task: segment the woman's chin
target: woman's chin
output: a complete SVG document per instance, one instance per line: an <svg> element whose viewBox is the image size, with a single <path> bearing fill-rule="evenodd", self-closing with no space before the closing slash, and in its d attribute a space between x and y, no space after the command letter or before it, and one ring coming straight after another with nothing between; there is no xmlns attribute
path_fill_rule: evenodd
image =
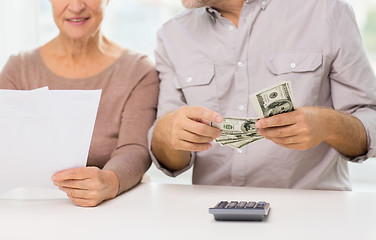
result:
<svg viewBox="0 0 376 240"><path fill-rule="evenodd" d="M65 38L75 41L79 41L88 39L90 35L89 35L86 33L64 33L66 34L62 34Z"/></svg>

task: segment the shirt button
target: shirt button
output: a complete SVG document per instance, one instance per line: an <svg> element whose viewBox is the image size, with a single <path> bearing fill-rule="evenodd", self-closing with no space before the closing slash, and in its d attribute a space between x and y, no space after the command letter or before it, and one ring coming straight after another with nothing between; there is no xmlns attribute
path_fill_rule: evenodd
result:
<svg viewBox="0 0 376 240"><path fill-rule="evenodd" d="M238 67L243 67L243 63L240 61L237 63Z"/></svg>
<svg viewBox="0 0 376 240"><path fill-rule="evenodd" d="M234 30L234 26L230 25L229 27L229 31L233 31Z"/></svg>
<svg viewBox="0 0 376 240"><path fill-rule="evenodd" d="M242 149L237 149L237 152L240 154L243 152Z"/></svg>
<svg viewBox="0 0 376 240"><path fill-rule="evenodd" d="M267 4L266 3L265 1L262 1L261 4L263 7Z"/></svg>
<svg viewBox="0 0 376 240"><path fill-rule="evenodd" d="M239 105L238 109L242 111L245 109L244 105Z"/></svg>
<svg viewBox="0 0 376 240"><path fill-rule="evenodd" d="M296 66L296 64L295 63L291 63L290 66L293 70Z"/></svg>
<svg viewBox="0 0 376 240"><path fill-rule="evenodd" d="M188 82L188 83L192 81L192 77L187 77L186 81Z"/></svg>

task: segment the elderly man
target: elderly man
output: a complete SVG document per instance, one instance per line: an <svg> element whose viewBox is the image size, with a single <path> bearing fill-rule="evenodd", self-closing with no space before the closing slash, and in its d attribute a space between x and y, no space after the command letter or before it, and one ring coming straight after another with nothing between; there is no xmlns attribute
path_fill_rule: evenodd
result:
<svg viewBox="0 0 376 240"><path fill-rule="evenodd" d="M348 161L360 162L376 155L376 79L368 60L352 10L345 2L338 0L283 0L183 0L183 5L189 9L164 24L158 34L158 46L156 50L157 67L161 82L158 110L158 119L149 132L149 141L153 160L157 167L170 176L176 176L194 165L193 184L200 184L315 189L350 190L347 165ZM267 87L285 81L291 82L296 110L259 120L255 125L264 138L239 149L222 146L212 141L221 134L220 130L211 126L210 122L219 123L226 117L252 118L258 115L249 100L249 95Z"/></svg>

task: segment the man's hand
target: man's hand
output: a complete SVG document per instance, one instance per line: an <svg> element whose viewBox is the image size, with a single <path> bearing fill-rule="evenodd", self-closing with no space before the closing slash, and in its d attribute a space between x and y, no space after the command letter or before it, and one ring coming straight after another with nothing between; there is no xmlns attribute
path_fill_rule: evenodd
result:
<svg viewBox="0 0 376 240"><path fill-rule="evenodd" d="M201 107L190 107L186 106L180 108L176 111L169 114L160 119L154 131L160 141L163 141L165 145L175 150L192 151L203 151L209 149L211 146L210 142L221 135L221 131L218 129L210 126L210 121L219 123L223 121L223 117L217 113Z"/></svg>
<svg viewBox="0 0 376 240"><path fill-rule="evenodd" d="M151 148L158 161L167 168L171 170L179 170L188 165L191 151L201 151L208 150L211 146L210 142L221 135L221 131L218 129L210 126L210 122L214 122L219 123L223 121L223 117L217 113L202 107L198 107L184 106L173 112L166 115L159 120L155 126L151 143Z"/></svg>
<svg viewBox="0 0 376 240"><path fill-rule="evenodd" d="M302 150L306 150L314 147L323 141L325 141L328 134L327 128L328 124L323 114L321 108L313 107L302 107L288 113L281 114L267 118L261 119L255 125L259 130L259 134L281 146L292 149Z"/></svg>
<svg viewBox="0 0 376 240"><path fill-rule="evenodd" d="M272 117L261 119L255 125L259 130L259 134L281 146L292 149L305 150L312 148L324 141L325 142L341 153L350 157L355 157L366 153L367 149L367 135L364 127L361 121L357 118L349 114L336 111L332 109L316 107L301 107L292 112L280 114Z"/></svg>
<svg viewBox="0 0 376 240"><path fill-rule="evenodd" d="M65 192L72 202L79 206L86 207L90 207L95 206L101 203L102 201L116 197L119 187L119 181L117 175L113 171L109 170L102 170L98 168L94 167L84 167L78 168L70 169L58 172L54 174L51 178L55 185L59 187L59 189Z"/></svg>

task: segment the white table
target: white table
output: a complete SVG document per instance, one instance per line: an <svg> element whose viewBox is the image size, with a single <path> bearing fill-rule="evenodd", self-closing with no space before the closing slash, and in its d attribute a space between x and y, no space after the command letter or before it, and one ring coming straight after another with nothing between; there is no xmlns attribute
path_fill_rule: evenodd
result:
<svg viewBox="0 0 376 240"><path fill-rule="evenodd" d="M338 240L357 239L366 240L376 239L376 193L320 191L302 190L227 187L181 185L142 183L130 191L95 208L83 208L75 206L67 199L41 200L0 200L0 240L17 239L133 239L256 239L285 239L320 240L325 239ZM264 222L216 222L207 209L214 206L219 200L263 200L271 203L271 209L269 217Z"/></svg>

